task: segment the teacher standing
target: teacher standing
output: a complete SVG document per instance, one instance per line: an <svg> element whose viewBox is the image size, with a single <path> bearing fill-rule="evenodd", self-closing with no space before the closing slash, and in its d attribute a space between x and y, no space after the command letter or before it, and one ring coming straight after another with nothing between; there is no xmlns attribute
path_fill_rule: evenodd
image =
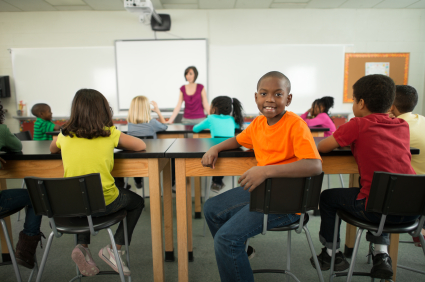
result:
<svg viewBox="0 0 425 282"><path fill-rule="evenodd" d="M187 85L183 85L180 89L179 98L178 102L170 118L167 123L172 123L178 114L181 108L183 101L185 102L184 114L182 119L182 123L191 124L197 124L202 121L209 112L210 111L205 88L202 84L195 83L198 76L198 72L195 66L190 66L184 71L185 78L188 83Z"/></svg>

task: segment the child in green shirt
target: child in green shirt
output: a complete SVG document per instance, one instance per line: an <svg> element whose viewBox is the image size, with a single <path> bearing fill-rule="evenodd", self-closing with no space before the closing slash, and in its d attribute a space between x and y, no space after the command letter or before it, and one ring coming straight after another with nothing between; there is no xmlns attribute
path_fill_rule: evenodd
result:
<svg viewBox="0 0 425 282"><path fill-rule="evenodd" d="M34 135L33 140L51 140L54 138L50 135L47 135L46 132L49 132L59 130L60 126L56 125L52 122L52 114L51 109L49 105L43 103L39 103L34 105L31 110L32 114L37 117L36 121L34 124Z"/></svg>

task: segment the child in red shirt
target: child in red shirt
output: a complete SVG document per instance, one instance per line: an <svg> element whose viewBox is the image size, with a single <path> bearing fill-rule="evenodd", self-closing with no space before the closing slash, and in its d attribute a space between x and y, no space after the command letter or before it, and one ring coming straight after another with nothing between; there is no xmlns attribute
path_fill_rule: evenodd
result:
<svg viewBox="0 0 425 282"><path fill-rule="evenodd" d="M329 152L338 147L351 146L351 150L357 163L361 178L360 183L361 188L343 188L326 190L321 195L319 204L321 213L320 240L325 247L318 258L322 270L329 270L331 261L335 218L338 209L351 213L361 219L376 223L380 221L381 215L365 211L368 199L374 172L379 171L404 174L416 174L410 164L411 160L410 147L409 126L403 119L390 119L387 113L395 98L395 85L392 79L383 75L369 75L358 80L353 86L353 110L355 117L337 129L333 135L321 141L318 145L319 152ZM391 279L393 274L391 260L388 254L389 236L384 233L377 237L368 232L366 239L376 245L372 255L373 259L373 266L371 273L372 278ZM337 246L335 266L335 271L342 271L348 269L349 265L344 256L339 250L340 239L338 230ZM397 223L414 221L416 217L389 216L388 215L385 223Z"/></svg>

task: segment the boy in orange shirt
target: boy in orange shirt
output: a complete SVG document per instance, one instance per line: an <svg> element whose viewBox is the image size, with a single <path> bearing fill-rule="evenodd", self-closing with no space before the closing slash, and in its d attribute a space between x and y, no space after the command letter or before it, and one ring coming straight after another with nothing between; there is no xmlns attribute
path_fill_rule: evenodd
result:
<svg viewBox="0 0 425 282"><path fill-rule="evenodd" d="M286 177L306 177L320 174L322 170L321 159L308 126L298 115L286 111L285 107L290 105L292 98L290 80L280 72L274 71L266 74L260 78L255 95L255 100L262 115L258 117L238 136L227 140L209 149L202 158L202 166L214 168L220 151L238 148L242 146L254 150L258 165L248 170L240 177L239 182L241 186L228 191L208 200L204 206L204 214L210 230L214 238L214 244L217 264L220 272L221 281L254 281L253 275L245 248L245 241L249 238L258 234L262 231L263 214L249 211L250 193L267 178ZM291 224L299 219L299 215L293 214L270 214L268 218L268 229Z"/></svg>

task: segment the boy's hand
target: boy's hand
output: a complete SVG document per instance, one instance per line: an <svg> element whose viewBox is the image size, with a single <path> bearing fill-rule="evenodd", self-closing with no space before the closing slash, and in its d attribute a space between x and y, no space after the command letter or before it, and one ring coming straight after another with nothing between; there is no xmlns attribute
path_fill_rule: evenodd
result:
<svg viewBox="0 0 425 282"><path fill-rule="evenodd" d="M55 125L54 127L54 131L56 131L60 130L61 126L59 125Z"/></svg>
<svg viewBox="0 0 425 282"><path fill-rule="evenodd" d="M6 161L4 159L0 158L0 169L4 169L3 165L1 165L6 163Z"/></svg>
<svg viewBox="0 0 425 282"><path fill-rule="evenodd" d="M215 168L215 164L217 160L218 156L218 151L213 147L211 147L204 155L202 158L201 162L204 168L205 167L210 167L213 169Z"/></svg>
<svg viewBox="0 0 425 282"><path fill-rule="evenodd" d="M238 182L246 191L248 188L250 193L266 179L265 167L261 166L255 166L248 170L239 178Z"/></svg>

